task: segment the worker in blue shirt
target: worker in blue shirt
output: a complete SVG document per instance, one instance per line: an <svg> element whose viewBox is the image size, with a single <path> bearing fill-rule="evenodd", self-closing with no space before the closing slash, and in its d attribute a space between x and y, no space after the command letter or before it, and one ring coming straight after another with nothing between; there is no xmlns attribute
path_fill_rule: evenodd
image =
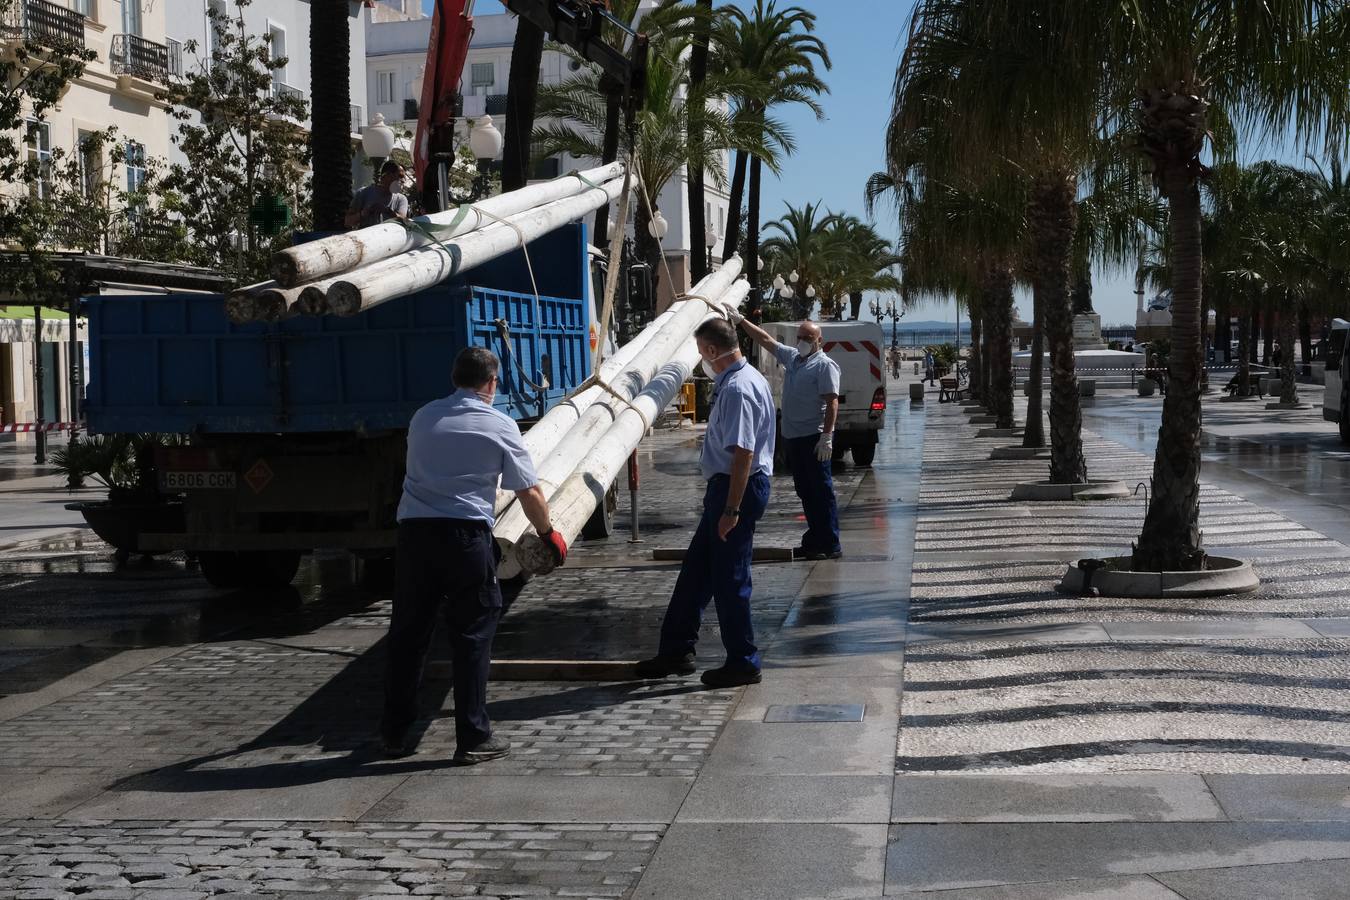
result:
<svg viewBox="0 0 1350 900"><path fill-rule="evenodd" d="M498 382L498 360L490 350L472 346L458 353L451 370L455 393L419 408L410 423L407 439L406 473L397 518L396 588L388 642L385 704L381 733L385 754L396 757L411 754L416 748L417 693L437 614L444 605L453 656L452 669L457 742L454 760L460 764L472 764L508 755L510 742L492 734L485 704L491 645L503 605L496 573L499 551L492 534L497 487L514 492L528 518L561 565L567 555L567 543L551 526L548 506L515 421L491 406Z"/></svg>
<svg viewBox="0 0 1350 900"><path fill-rule="evenodd" d="M702 514L684 559L663 621L657 655L636 665L640 677L655 678L695 672L694 653L704 610L711 600L715 605L722 640L726 651L725 665L705 671L700 680L710 687L725 687L760 682L760 654L754 640L750 604L752 590L751 569L754 530L768 503L775 435L773 399L766 380L741 355L735 328L728 320L710 319L694 331L703 370L714 382L713 403L701 451L701 470L706 483Z"/></svg>
<svg viewBox="0 0 1350 900"><path fill-rule="evenodd" d="M837 503L832 481L833 433L838 414L841 367L822 350L821 326L811 321L803 321L797 327L795 348L781 345L765 330L737 315L735 319L756 342L772 353L785 370L781 404L781 433L796 492L802 502L807 528L793 556L818 560L842 556L838 523Z"/></svg>

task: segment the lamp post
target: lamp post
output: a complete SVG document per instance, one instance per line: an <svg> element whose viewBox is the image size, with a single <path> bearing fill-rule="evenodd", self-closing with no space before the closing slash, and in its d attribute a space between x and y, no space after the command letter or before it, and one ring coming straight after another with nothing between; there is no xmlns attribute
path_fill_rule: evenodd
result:
<svg viewBox="0 0 1350 900"><path fill-rule="evenodd" d="M374 178L378 180L380 169L386 159L391 156L395 145L395 133L386 123L382 114L376 113L372 118L371 123L362 130L362 147L366 156L371 162Z"/></svg>
<svg viewBox="0 0 1350 900"><path fill-rule="evenodd" d="M871 300L870 309L879 324L889 317L892 321L892 335L891 348L894 355L898 350L898 321L906 314L906 310L901 306L897 307L896 301L892 297L884 308L878 300Z"/></svg>
<svg viewBox="0 0 1350 900"><path fill-rule="evenodd" d="M485 115L474 122L469 134L469 147L478 164L478 174L474 182L473 195L474 200L480 199L487 193L491 162L500 155L503 145L503 136L493 123L491 116Z"/></svg>

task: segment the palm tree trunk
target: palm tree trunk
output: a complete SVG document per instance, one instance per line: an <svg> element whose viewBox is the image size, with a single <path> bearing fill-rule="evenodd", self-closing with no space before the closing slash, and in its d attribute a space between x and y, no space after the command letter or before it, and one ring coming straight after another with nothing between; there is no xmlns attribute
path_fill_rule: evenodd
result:
<svg viewBox="0 0 1350 900"><path fill-rule="evenodd" d="M1294 351L1297 338L1297 327L1295 310L1286 290L1285 302L1282 307L1279 318L1281 356L1280 369L1281 385L1280 402L1286 404L1294 404L1298 402L1295 357Z"/></svg>
<svg viewBox="0 0 1350 900"><path fill-rule="evenodd" d="M740 243L741 210L745 188L747 161L747 154L742 150L736 150L733 173L730 189L728 215L724 240L723 262L736 253Z"/></svg>
<svg viewBox="0 0 1350 900"><path fill-rule="evenodd" d="M757 157L751 157L747 209L747 252L743 270L750 285L752 295L757 295L759 288L759 274L757 262L759 256L760 202L762 161Z"/></svg>
<svg viewBox="0 0 1350 900"><path fill-rule="evenodd" d="M650 233L649 224L652 216L644 202L636 205L634 224L634 240L637 259L650 265L653 307L657 307L658 286L663 270L661 263L662 253L661 241Z"/></svg>
<svg viewBox="0 0 1350 900"><path fill-rule="evenodd" d="M1307 302L1300 302L1298 319L1299 341L1301 352L1302 369L1301 374L1303 378L1311 378L1312 342L1311 337L1310 312Z"/></svg>
<svg viewBox="0 0 1350 900"><path fill-rule="evenodd" d="M688 97L686 108L686 133L691 157L700 158L704 132L703 115L706 103L702 93L707 74L709 33L711 22L710 18L697 24L690 55ZM708 271L708 254L700 252L707 225L705 218L705 199L704 170L699 166L689 166L687 173L687 201L689 209L689 226L691 253L691 282L695 284L704 278ZM696 0L701 12L710 17L713 0Z"/></svg>
<svg viewBox="0 0 1350 900"><path fill-rule="evenodd" d="M855 320L859 319L863 298L863 292L859 291L850 291L848 295L851 313L849 317ZM892 322L892 332L895 333L896 323Z"/></svg>
<svg viewBox="0 0 1350 900"><path fill-rule="evenodd" d="M350 30L347 3L315 3L311 9L310 34L312 80L310 140L313 172L312 216L314 230L324 232L344 231L344 217L352 198L350 92Z"/></svg>
<svg viewBox="0 0 1350 900"><path fill-rule="evenodd" d="M990 265L986 273L985 305L990 311L990 355L989 359L991 396L990 401L991 412L996 418L996 428L1013 428L1013 385L1011 339L1011 323L1013 299L1013 283L1011 267L1004 262Z"/></svg>
<svg viewBox="0 0 1350 900"><path fill-rule="evenodd" d="M601 77L601 84L605 89L606 102L605 119L605 128L602 138L602 165L617 160L620 132L621 99L619 85L606 75ZM609 239L608 231L609 203L598 208L595 217L595 225L593 243L603 251L607 251ZM611 261L610 270L613 277L618 277L618 266ZM621 231L624 223L618 223Z"/></svg>
<svg viewBox="0 0 1350 900"><path fill-rule="evenodd" d="M980 311L976 308L970 308L970 354L968 367L969 371L969 393L972 399L983 399L983 356L981 352L982 332ZM959 300L957 308L959 320Z"/></svg>
<svg viewBox="0 0 1350 900"><path fill-rule="evenodd" d="M1041 288L1037 285L1033 290L1033 327L1030 358L1028 369L1028 397L1022 446L1030 448L1043 448L1045 443L1042 419L1043 415L1043 364L1044 342L1042 319L1042 305Z"/></svg>
<svg viewBox="0 0 1350 900"><path fill-rule="evenodd" d="M1250 396L1249 386L1251 358L1250 349L1252 342L1252 332L1251 317L1244 315L1238 315L1238 366L1237 370L1238 386L1237 396Z"/></svg>
<svg viewBox="0 0 1350 900"><path fill-rule="evenodd" d="M1268 290L1262 312L1262 365L1269 367L1272 361L1274 333L1275 303L1273 296Z"/></svg>
<svg viewBox="0 0 1350 900"><path fill-rule="evenodd" d="M1216 298L1215 309L1215 320L1213 340L1214 357L1215 363L1228 361L1229 336L1232 331L1229 327L1230 317L1230 301L1225 292L1224 296Z"/></svg>
<svg viewBox="0 0 1350 900"><path fill-rule="evenodd" d="M1051 446L1050 482L1063 484L1074 484L1087 482L1087 473L1081 438L1082 416L1074 356L1071 301L1069 291L1070 255L1075 225L1076 177L1062 171L1049 171L1036 179L1029 211L1036 255L1035 264L1041 291L1045 333L1050 346L1051 368L1050 412Z"/></svg>
<svg viewBox="0 0 1350 900"><path fill-rule="evenodd" d="M516 30L509 67L501 180L503 193L527 186L530 172L531 152L530 142L534 123L539 73L545 36L544 31L523 16L516 18Z"/></svg>
<svg viewBox="0 0 1350 900"><path fill-rule="evenodd" d="M995 400L993 390L993 374L997 364L993 350L993 335L994 331L993 320L994 314L987 291L981 302L982 334L983 338L982 357L983 362L981 392L986 413L991 415L995 414Z"/></svg>
<svg viewBox="0 0 1350 900"><path fill-rule="evenodd" d="M1168 388L1164 401L1152 478L1153 492L1131 565L1135 570L1150 571L1198 570L1205 566L1198 521L1199 505L1202 346L1201 311L1202 246L1199 184L1187 158L1163 169L1163 192L1168 202L1171 242L1172 296Z"/></svg>
<svg viewBox="0 0 1350 900"><path fill-rule="evenodd" d="M1250 316L1248 357L1250 363L1258 363L1260 318L1259 307L1259 298L1253 298Z"/></svg>

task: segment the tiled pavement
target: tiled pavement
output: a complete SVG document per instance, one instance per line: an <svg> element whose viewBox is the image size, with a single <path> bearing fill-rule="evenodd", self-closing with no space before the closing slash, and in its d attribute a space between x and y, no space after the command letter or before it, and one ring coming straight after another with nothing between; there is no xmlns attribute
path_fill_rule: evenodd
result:
<svg viewBox="0 0 1350 900"><path fill-rule="evenodd" d="M448 709L428 715L420 754L392 763L370 755L368 724L378 705L380 644L388 604L315 576L286 617L244 622L221 638L153 654L106 679L34 707L31 691L0 700L0 818L0 894L43 896L376 895L731 897L1146 898L1345 898L1350 877L1350 729L1347 721L1350 550L1232 493L1205 489L1206 543L1257 561L1265 583L1257 594L1210 601L1125 601L1058 596L1050 588L1071 559L1124 549L1137 530L1143 500L1015 505L1004 499L1013 481L1038 478L1043 463L987 461L990 447L951 405L914 409L895 398L874 472L840 478L847 558L839 562L756 566L756 618L767 647L764 684L741 690L703 692L692 678L655 682L497 682L492 687L493 718L519 748L510 759L475 769L451 769ZM581 546L568 569L530 585L504 624L499 657L625 660L649 647L676 569L648 560L647 548L681 544L697 495L688 435L669 433L650 441L643 460L644 544L636 554L623 531L606 544ZM1151 461L1143 455L1087 434L1092 473L1145 481ZM796 533L789 486L779 481L775 516L761 528L762 543L786 544ZM50 575L16 572L0 596L26 595ZM702 663L717 661L715 633L705 633ZM432 681L427 700L444 700L447 684Z"/></svg>

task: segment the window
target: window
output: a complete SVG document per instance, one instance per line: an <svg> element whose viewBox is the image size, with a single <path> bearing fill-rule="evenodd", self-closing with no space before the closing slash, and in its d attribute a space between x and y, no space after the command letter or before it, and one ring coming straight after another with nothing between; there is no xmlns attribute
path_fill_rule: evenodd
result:
<svg viewBox="0 0 1350 900"><path fill-rule="evenodd" d="M81 131L78 134L78 146L82 192L86 198L93 198L98 192L102 179L102 161L99 148L93 142L91 132Z"/></svg>
<svg viewBox="0 0 1350 900"><path fill-rule="evenodd" d="M725 208L719 207L718 210L718 228L719 234L725 234L726 230L725 223L725 215L726 211Z"/></svg>
<svg viewBox="0 0 1350 900"><path fill-rule="evenodd" d="M382 71L377 73L377 104L387 105L397 102L396 93L397 89L396 80L396 71Z"/></svg>
<svg viewBox="0 0 1350 900"><path fill-rule="evenodd" d="M140 189L144 183L146 176L146 159L144 146L134 141L126 144L126 151L125 162L127 174L127 192L134 192Z"/></svg>
<svg viewBox="0 0 1350 900"><path fill-rule="evenodd" d="M142 21L141 0L122 0L122 24L124 33L138 36L142 34Z"/></svg>
<svg viewBox="0 0 1350 900"><path fill-rule="evenodd" d="M495 68L492 62L472 63L471 68L471 87L474 94L487 93L487 90L495 85Z"/></svg>
<svg viewBox="0 0 1350 900"><path fill-rule="evenodd" d="M274 61L285 60L287 56L287 42L285 29L269 23L268 28L268 42L269 58ZM286 65L272 69L272 79L274 83L281 84L286 83Z"/></svg>
<svg viewBox="0 0 1350 900"><path fill-rule="evenodd" d="M225 0L208 0L207 7L208 11L207 30L207 46L206 46L208 61L213 58L221 42L221 36L228 26L227 12Z"/></svg>
<svg viewBox="0 0 1350 900"><path fill-rule="evenodd" d="M37 164L38 172L33 188L34 195L40 199L48 199L51 194L50 170L52 155L49 123L28 119L27 124L27 157L29 162Z"/></svg>
<svg viewBox="0 0 1350 900"><path fill-rule="evenodd" d="M84 15L87 19L95 20L95 0L73 0L72 7L74 11Z"/></svg>

